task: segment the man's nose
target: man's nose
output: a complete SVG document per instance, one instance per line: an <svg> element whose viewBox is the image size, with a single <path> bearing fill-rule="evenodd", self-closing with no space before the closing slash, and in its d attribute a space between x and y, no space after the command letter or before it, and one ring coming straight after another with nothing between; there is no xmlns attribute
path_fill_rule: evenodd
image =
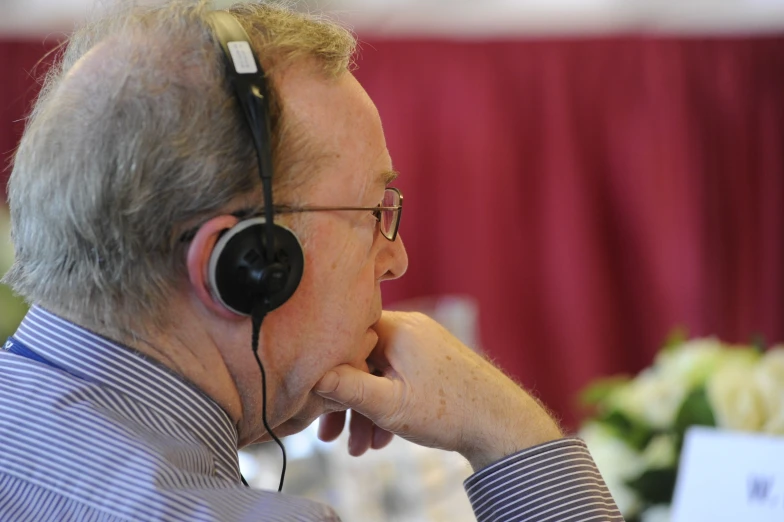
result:
<svg viewBox="0 0 784 522"><path fill-rule="evenodd" d="M396 279L402 276L406 272L408 265L408 256L401 236L399 233L393 243L385 239L386 243L378 257L378 280L382 281Z"/></svg>

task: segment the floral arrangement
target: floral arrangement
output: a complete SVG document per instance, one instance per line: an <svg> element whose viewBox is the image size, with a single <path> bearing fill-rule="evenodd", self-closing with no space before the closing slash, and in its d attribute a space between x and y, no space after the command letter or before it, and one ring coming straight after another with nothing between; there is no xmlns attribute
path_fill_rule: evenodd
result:
<svg viewBox="0 0 784 522"><path fill-rule="evenodd" d="M656 357L654 364L635 377L614 377L593 383L582 394L582 401L594 410L593 416L583 424L580 434L590 449L603 476L627 522L665 522L670 520L669 513L685 431L692 425L705 425L728 429L784 435L784 345L774 346L766 351L756 346L727 345L714 338L686 341L682 335L676 335Z"/></svg>

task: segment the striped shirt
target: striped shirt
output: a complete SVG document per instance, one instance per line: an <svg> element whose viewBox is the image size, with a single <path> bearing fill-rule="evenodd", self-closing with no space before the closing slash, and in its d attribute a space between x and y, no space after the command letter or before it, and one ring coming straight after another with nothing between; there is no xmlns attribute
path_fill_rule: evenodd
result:
<svg viewBox="0 0 784 522"><path fill-rule="evenodd" d="M477 519L481 522L529 521L534 522L574 522L605 521L622 522L623 518L617 508L584 442L578 439L567 438L536 446L510 456L479 471L467 479L464 484Z"/></svg>
<svg viewBox="0 0 784 522"><path fill-rule="evenodd" d="M97 335L35 306L27 315L9 344L0 353L0 521L103 521L333 521L339 519L332 509L316 502L284 494L245 488L239 479L236 430L228 416L215 402L169 369L128 348ZM475 474L466 481L466 487L479 521L550 520L621 520L583 443L567 439L515 454Z"/></svg>

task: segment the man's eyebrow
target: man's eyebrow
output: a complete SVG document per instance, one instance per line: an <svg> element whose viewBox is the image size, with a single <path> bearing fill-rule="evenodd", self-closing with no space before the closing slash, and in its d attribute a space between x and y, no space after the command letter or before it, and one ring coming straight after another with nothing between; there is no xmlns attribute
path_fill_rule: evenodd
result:
<svg viewBox="0 0 784 522"><path fill-rule="evenodd" d="M393 169L386 171L382 172L379 177L379 181L386 186L393 182L399 175L399 173Z"/></svg>

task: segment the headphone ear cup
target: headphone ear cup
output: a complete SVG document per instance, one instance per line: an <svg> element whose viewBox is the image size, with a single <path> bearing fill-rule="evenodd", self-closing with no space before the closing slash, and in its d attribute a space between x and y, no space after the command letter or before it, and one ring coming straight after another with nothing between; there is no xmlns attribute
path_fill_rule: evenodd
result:
<svg viewBox="0 0 784 522"><path fill-rule="evenodd" d="M273 224L274 248L274 259L266 260L266 248L267 226L263 217L256 217L239 222L220 237L211 254L208 269L208 278L212 295L228 309L240 315L250 315L254 306L262 300L267 311L271 311L286 302L296 290L302 277L304 266L304 256L302 247L297 237L290 229L278 224Z"/></svg>

